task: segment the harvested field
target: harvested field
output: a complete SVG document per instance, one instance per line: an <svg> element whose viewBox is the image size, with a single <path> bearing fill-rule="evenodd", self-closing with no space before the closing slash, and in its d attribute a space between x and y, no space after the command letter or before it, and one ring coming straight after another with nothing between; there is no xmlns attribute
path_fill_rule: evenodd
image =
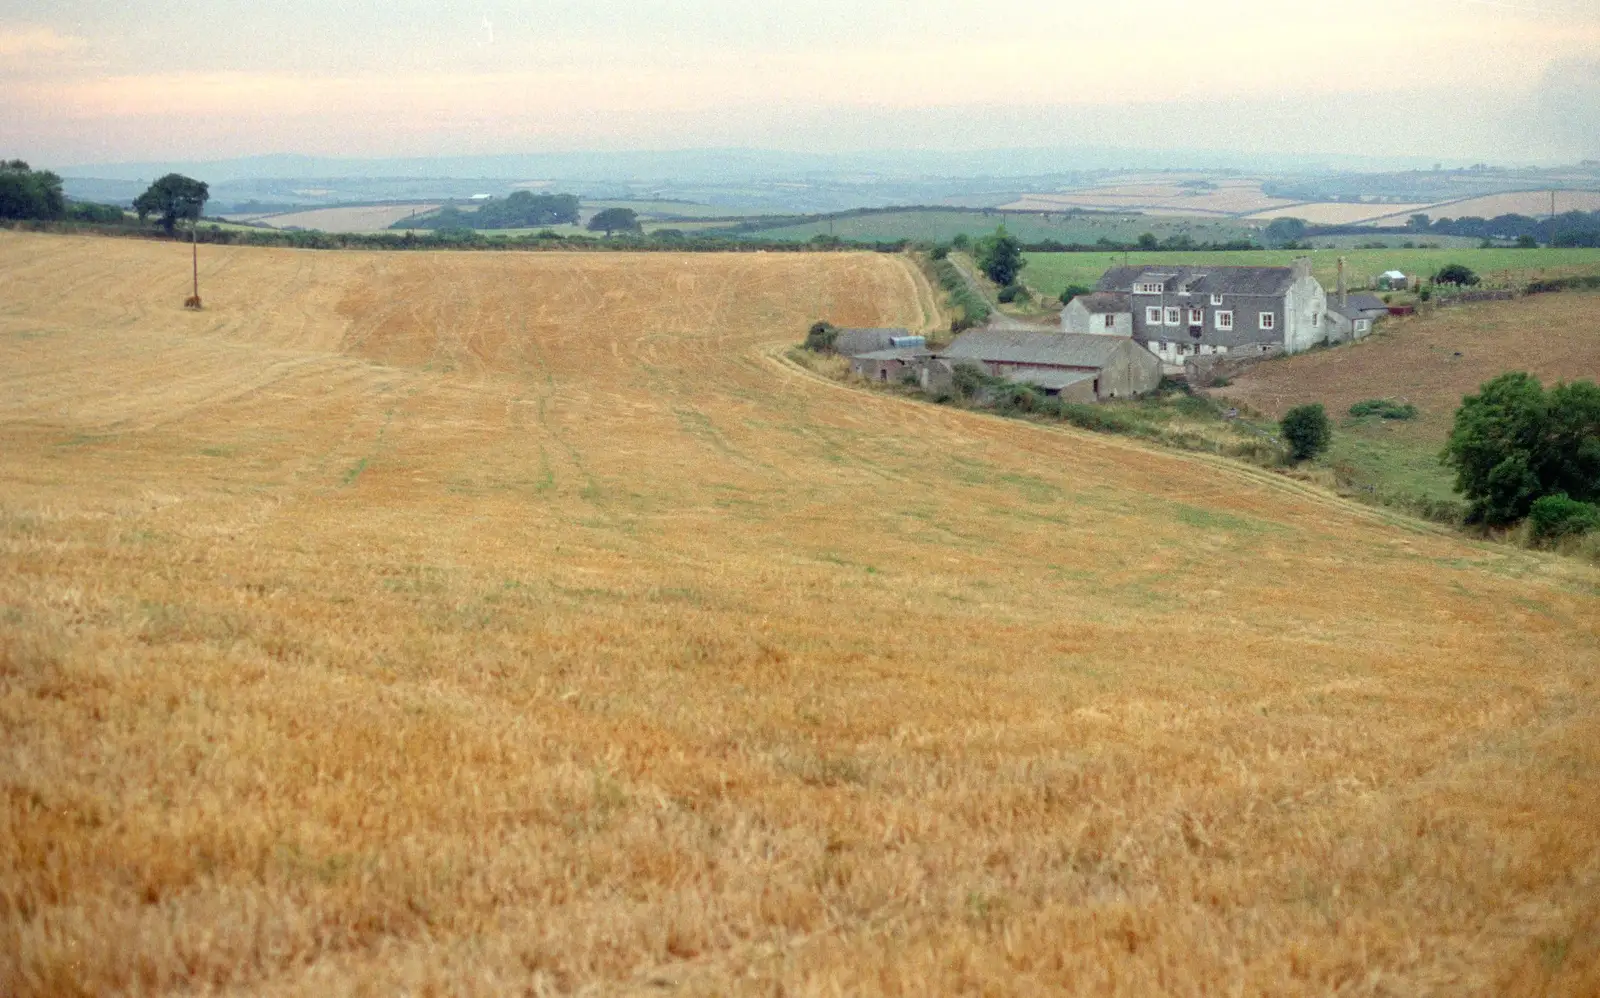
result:
<svg viewBox="0 0 1600 998"><path fill-rule="evenodd" d="M202 254L203 313L184 313L187 246L0 233L0 984L0 994L861 994L1591 994L1600 989L1599 571L1572 562L1464 540L1249 468L854 391L785 365L778 356L818 316L849 324L933 324L928 292L902 258L884 255L374 254L211 248Z"/></svg>
<svg viewBox="0 0 1600 998"><path fill-rule="evenodd" d="M1550 191L1529 191L1492 195L1463 201L1447 202L1429 206L1420 206L1416 210L1425 211L1435 218L1456 218L1469 217L1492 218L1507 214L1518 214L1535 217L1548 217L1551 205ZM1600 192L1586 191L1557 191L1556 196L1556 208L1558 212L1580 211L1589 212L1600 210ZM1409 211L1384 216L1385 225L1404 221Z"/></svg>
<svg viewBox="0 0 1600 998"><path fill-rule="evenodd" d="M1108 210L1140 210L1151 214L1215 216L1235 216L1292 203L1265 195L1256 181L1223 181L1208 187L1187 187L1177 183L1150 183L1091 188L1051 194L1031 194L1003 207L1024 210L1064 210L1074 207Z"/></svg>
<svg viewBox="0 0 1600 998"><path fill-rule="evenodd" d="M279 229L293 228L312 229L333 233L363 233L383 231L414 213L420 215L439 207L438 203L383 205L354 207L335 207L256 217L252 219Z"/></svg>
<svg viewBox="0 0 1600 998"><path fill-rule="evenodd" d="M1265 221L1282 217L1295 217L1315 225L1353 225L1371 222L1375 224L1380 219L1395 219L1404 220L1410 213L1427 211L1433 206L1426 204L1369 204L1342 202L1294 204L1252 214L1248 218Z"/></svg>

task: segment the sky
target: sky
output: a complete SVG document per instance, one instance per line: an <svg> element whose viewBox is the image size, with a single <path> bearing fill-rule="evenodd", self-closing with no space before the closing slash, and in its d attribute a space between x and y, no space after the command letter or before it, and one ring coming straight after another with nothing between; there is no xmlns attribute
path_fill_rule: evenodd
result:
<svg viewBox="0 0 1600 998"><path fill-rule="evenodd" d="M1105 2L1101 0L540 0L522 3L407 0L167 0L0 0L0 156L56 166L151 160L204 160L273 153L373 157L741 147L822 151L1096 146L1286 154L1352 154L1514 164L1600 159L1600 0L1345 0L1338 4L1245 0Z"/></svg>

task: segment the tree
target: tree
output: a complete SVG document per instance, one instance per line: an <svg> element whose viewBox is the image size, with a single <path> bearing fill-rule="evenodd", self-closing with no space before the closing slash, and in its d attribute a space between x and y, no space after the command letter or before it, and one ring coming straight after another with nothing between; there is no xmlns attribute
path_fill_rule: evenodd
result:
<svg viewBox="0 0 1600 998"><path fill-rule="evenodd" d="M1424 232L1429 230L1431 223L1430 215L1420 213L1409 216L1406 228L1412 231Z"/></svg>
<svg viewBox="0 0 1600 998"><path fill-rule="evenodd" d="M620 207L613 207L602 210L592 217L587 225L588 231L604 231L606 238L610 237L614 231L637 232L642 229L637 219L637 213L632 209Z"/></svg>
<svg viewBox="0 0 1600 998"><path fill-rule="evenodd" d="M161 177L132 203L141 221L152 215L158 215L161 225L169 235L173 233L179 220L195 222L200 218L204 203L209 199L208 185L179 174L174 173Z"/></svg>
<svg viewBox="0 0 1600 998"><path fill-rule="evenodd" d="M1020 242L1006 231L1002 224L996 229L995 233L980 240L976 247L975 258L979 266L996 285L1011 286L1020 272L1027 264L1023 257Z"/></svg>
<svg viewBox="0 0 1600 998"><path fill-rule="evenodd" d="M1265 230L1264 237L1267 244L1274 247L1291 247L1305 237L1307 229L1306 221L1296 218L1283 217L1273 220Z"/></svg>
<svg viewBox="0 0 1600 998"><path fill-rule="evenodd" d="M1435 283L1470 286L1480 284L1480 278L1469 268L1464 265L1455 263L1444 266L1435 276Z"/></svg>
<svg viewBox="0 0 1600 998"><path fill-rule="evenodd" d="M824 320L816 323L809 329L805 342L805 348L811 351L820 353L833 351L840 330L832 324Z"/></svg>
<svg viewBox="0 0 1600 998"><path fill-rule="evenodd" d="M1281 420L1280 427L1283 436L1290 446L1291 460L1298 461L1310 459L1326 450L1331 440L1332 428L1323 406L1319 402L1290 409Z"/></svg>
<svg viewBox="0 0 1600 998"><path fill-rule="evenodd" d="M1145 232L1138 237L1137 244L1141 250L1152 251L1159 249L1159 242L1156 236L1152 233Z"/></svg>
<svg viewBox="0 0 1600 998"><path fill-rule="evenodd" d="M1080 284L1074 283L1068 285L1063 291L1060 296L1060 301L1063 306L1067 305L1078 296L1085 295L1091 293L1092 289L1087 286Z"/></svg>
<svg viewBox="0 0 1600 998"><path fill-rule="evenodd" d="M1509 372L1482 385L1478 394L1464 398L1441 458L1456 470L1456 489L1469 500L1469 520L1494 525L1511 524L1527 516L1535 500L1562 492L1578 503L1600 500L1600 387L1588 381L1558 386L1547 394L1538 380L1525 372Z"/></svg>
<svg viewBox="0 0 1600 998"><path fill-rule="evenodd" d="M1516 248L1523 249L1537 249L1539 244L1536 237L1530 234L1523 234L1518 237L1516 243Z"/></svg>
<svg viewBox="0 0 1600 998"><path fill-rule="evenodd" d="M58 176L47 171L32 171L24 160L13 160L0 164L0 218L54 220L64 216L66 203L62 190L62 181Z"/></svg>

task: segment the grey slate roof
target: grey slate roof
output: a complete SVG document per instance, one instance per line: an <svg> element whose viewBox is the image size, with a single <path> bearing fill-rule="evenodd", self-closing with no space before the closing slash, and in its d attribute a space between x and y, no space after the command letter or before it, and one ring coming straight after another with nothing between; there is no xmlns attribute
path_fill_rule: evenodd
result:
<svg viewBox="0 0 1600 998"><path fill-rule="evenodd" d="M960 336L938 356L950 360L970 360L997 363L1100 369L1109 363L1119 348L1130 341L1125 337L1008 330L976 330Z"/></svg>
<svg viewBox="0 0 1600 998"><path fill-rule="evenodd" d="M1339 306L1337 294L1328 297L1328 311L1340 314L1349 319L1372 318L1381 315L1387 315L1388 306L1375 296L1368 294L1349 294L1345 306Z"/></svg>
<svg viewBox="0 0 1600 998"><path fill-rule="evenodd" d="M1112 292L1101 291L1078 296L1075 301L1082 303L1090 314L1131 313L1131 306L1129 295Z"/></svg>
<svg viewBox="0 0 1600 998"><path fill-rule="evenodd" d="M892 338L910 335L906 328L840 328L833 347L837 353L848 356L857 356L864 353L890 348Z"/></svg>
<svg viewBox="0 0 1600 998"><path fill-rule="evenodd" d="M1293 267L1187 266L1168 266L1118 267L1108 270L1097 283L1097 291L1131 293L1134 284L1158 280L1165 281L1167 295L1186 290L1193 295L1225 294L1259 296L1279 296L1286 293L1295 280Z"/></svg>
<svg viewBox="0 0 1600 998"><path fill-rule="evenodd" d="M932 355L926 348L912 347L893 348L852 355L852 359L861 360L911 360Z"/></svg>

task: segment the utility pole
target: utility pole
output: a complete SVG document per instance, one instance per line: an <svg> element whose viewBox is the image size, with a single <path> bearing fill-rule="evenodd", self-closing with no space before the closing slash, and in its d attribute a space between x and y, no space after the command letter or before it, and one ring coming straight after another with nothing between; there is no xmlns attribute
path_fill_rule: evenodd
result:
<svg viewBox="0 0 1600 998"><path fill-rule="evenodd" d="M185 309L198 310L202 307L198 289L198 255L197 242L198 220L198 215L191 222L191 239L192 257L193 291L192 295L184 304Z"/></svg>

